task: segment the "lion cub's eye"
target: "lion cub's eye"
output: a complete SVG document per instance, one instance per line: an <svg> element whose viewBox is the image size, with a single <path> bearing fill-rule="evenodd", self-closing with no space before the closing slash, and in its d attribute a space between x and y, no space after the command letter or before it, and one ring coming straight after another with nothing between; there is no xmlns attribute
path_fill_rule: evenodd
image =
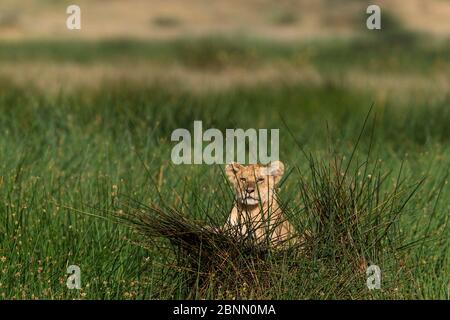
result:
<svg viewBox="0 0 450 320"><path fill-rule="evenodd" d="M260 177L257 179L258 184L259 183L260 183L264 181L264 178Z"/></svg>
<svg viewBox="0 0 450 320"><path fill-rule="evenodd" d="M246 178L242 177L239 179L243 182L246 182Z"/></svg>

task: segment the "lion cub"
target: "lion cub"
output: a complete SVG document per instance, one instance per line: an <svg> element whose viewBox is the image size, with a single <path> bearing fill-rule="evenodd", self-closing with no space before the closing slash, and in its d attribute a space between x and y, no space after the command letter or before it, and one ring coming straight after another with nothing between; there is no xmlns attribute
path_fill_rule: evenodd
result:
<svg viewBox="0 0 450 320"><path fill-rule="evenodd" d="M246 166L235 163L228 164L225 169L226 175L234 188L235 194L235 204L225 225L225 230L230 230L238 232L245 237L249 237L258 243L266 243L272 246L280 245L293 238L295 231L293 227L285 218L278 202L275 190L275 186L280 180L284 173L284 166L282 162L278 161L273 161L269 165L265 166L254 164Z"/></svg>

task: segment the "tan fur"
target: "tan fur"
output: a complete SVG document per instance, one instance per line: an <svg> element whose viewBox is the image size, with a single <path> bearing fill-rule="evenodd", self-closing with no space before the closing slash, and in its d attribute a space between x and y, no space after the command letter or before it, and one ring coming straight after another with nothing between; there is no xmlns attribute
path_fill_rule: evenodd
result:
<svg viewBox="0 0 450 320"><path fill-rule="evenodd" d="M266 166L254 164L246 166L235 163L232 163L226 166L225 172L234 189L236 195L235 202L225 226L229 230L234 230L245 236L253 236L253 239L259 243L269 243L272 247L289 242L288 240L294 237L295 231L292 225L288 222L284 216L277 200L276 191L276 185L280 180L284 173L284 164L279 161L275 161Z"/></svg>

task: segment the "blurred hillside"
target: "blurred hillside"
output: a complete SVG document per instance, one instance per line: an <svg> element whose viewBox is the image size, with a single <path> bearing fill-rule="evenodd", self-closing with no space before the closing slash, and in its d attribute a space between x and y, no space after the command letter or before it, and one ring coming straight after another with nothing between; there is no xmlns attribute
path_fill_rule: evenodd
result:
<svg viewBox="0 0 450 320"><path fill-rule="evenodd" d="M106 83L130 82L145 86L160 85L164 87L199 92L270 84L271 86L295 84L304 84L320 86L342 86L360 90L374 90L381 101L388 96L404 99L414 99L447 97L450 86L450 0L386 0L374 1L350 0L235 0L221 1L199 0L86 0L71 1L55 0L2 0L0 4L0 82L42 89L49 92L67 91L79 87L99 87ZM366 27L366 9L369 4L380 4L382 11L382 31L368 31ZM66 7L74 2L81 7L82 31L71 31L66 28Z"/></svg>
<svg viewBox="0 0 450 320"><path fill-rule="evenodd" d="M56 0L2 0L0 4L0 39L68 38L73 37L86 39L117 38L162 39L191 36L203 36L212 34L241 35L248 35L281 40L302 40L323 37L343 37L360 32L364 27L365 9L369 4L379 4L383 11L396 16L408 29L446 37L450 36L450 0L382 0L372 1L350 0L229 0L225 1L207 0L80 0L76 1ZM65 28L66 8L69 4L78 4L82 10L82 32L69 31Z"/></svg>

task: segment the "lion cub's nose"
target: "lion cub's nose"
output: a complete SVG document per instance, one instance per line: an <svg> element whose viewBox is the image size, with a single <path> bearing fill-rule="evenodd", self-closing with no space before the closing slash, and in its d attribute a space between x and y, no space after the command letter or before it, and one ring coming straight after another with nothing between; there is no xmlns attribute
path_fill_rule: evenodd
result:
<svg viewBox="0 0 450 320"><path fill-rule="evenodd" d="M246 192L247 190L248 195L249 194L253 193L255 189L253 188L255 187L247 187Z"/></svg>

